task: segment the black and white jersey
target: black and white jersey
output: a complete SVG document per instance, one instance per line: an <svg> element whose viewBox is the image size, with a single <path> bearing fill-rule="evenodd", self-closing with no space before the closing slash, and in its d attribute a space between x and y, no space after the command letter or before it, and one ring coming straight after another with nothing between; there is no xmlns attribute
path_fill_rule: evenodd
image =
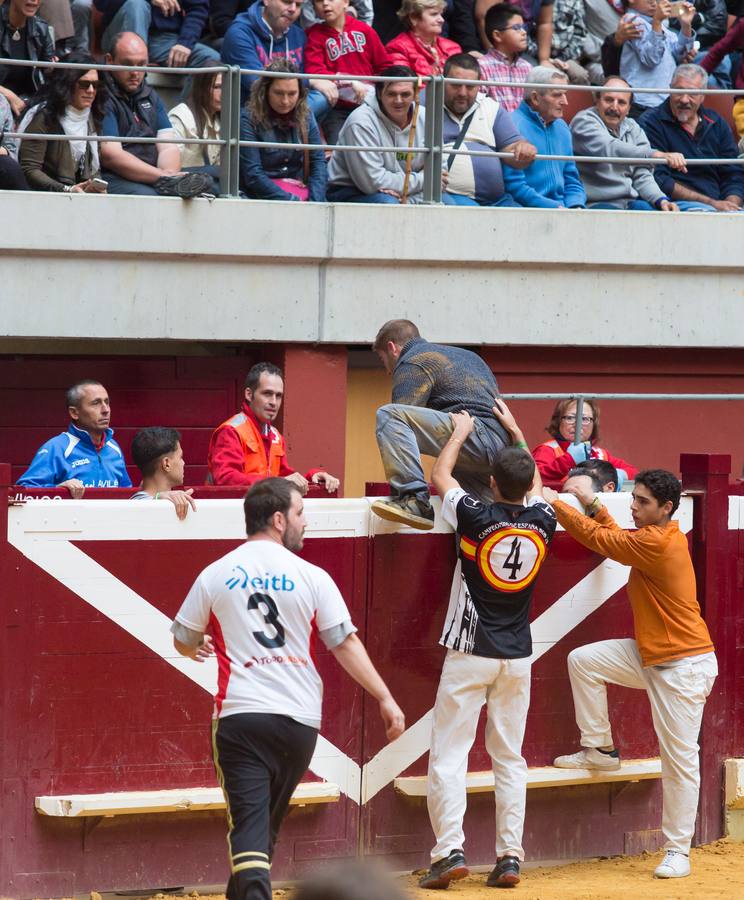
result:
<svg viewBox="0 0 744 900"><path fill-rule="evenodd" d="M535 580L546 557L547 550L556 528L556 518L553 509L540 497L533 497L526 506L506 503L485 504L462 489L449 490L443 500L443 518L457 530L458 559L447 613L440 643L451 649L479 656L508 659L529 657L532 652L529 611Z"/></svg>

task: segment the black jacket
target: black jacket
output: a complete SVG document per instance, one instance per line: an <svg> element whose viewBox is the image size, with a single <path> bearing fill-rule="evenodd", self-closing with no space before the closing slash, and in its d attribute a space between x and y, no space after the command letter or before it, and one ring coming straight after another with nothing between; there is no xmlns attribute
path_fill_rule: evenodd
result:
<svg viewBox="0 0 744 900"><path fill-rule="evenodd" d="M34 61L51 61L55 54L53 41L49 25L36 15L26 20L26 31L29 60ZM15 30L9 23L9 2L5 2L0 7L0 58L11 58L12 54L11 46L12 34ZM44 82L43 68L34 68L32 78L35 89L38 90ZM9 71L10 66L0 66L0 84L4 83Z"/></svg>

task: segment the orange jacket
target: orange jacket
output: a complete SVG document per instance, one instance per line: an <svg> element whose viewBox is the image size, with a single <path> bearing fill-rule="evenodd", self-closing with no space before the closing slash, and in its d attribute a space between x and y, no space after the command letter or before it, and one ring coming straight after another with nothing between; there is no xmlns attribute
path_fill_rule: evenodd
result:
<svg viewBox="0 0 744 900"><path fill-rule="evenodd" d="M240 412L221 424L212 434L208 454L209 482L215 484L251 484L258 480L268 477L290 474L293 470L286 465L284 438L276 428L270 426L272 438L268 458L265 450L264 441L253 419L244 412ZM237 454L238 446L242 457L242 472L233 457Z"/></svg>
<svg viewBox="0 0 744 900"><path fill-rule="evenodd" d="M646 526L634 531L626 531L620 528L606 509L602 506L594 519L584 515L562 501L556 501L554 507L559 523L582 545L632 568L627 585L627 591L633 614L635 636L644 667L657 665L676 659L711 652L714 648L697 601L695 576L686 537L674 521L666 527Z"/></svg>

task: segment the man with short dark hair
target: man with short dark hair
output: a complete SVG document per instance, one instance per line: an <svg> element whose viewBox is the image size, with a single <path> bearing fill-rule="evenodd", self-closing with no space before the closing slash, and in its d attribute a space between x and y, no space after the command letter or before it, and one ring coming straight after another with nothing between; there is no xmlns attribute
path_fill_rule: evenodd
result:
<svg viewBox="0 0 744 900"><path fill-rule="evenodd" d="M444 66L444 78L471 80L472 84L446 82L444 86L444 121L443 125L444 157L448 174L446 189L442 196L443 202L453 205L486 206L519 206L504 189L502 163L517 168L525 168L535 159L535 147L523 140L509 113L495 100L479 92L480 69L478 61L471 54L459 53L448 58ZM497 155L475 157L453 153L459 148L478 151L489 150L514 153L513 159L500 159Z"/></svg>
<svg viewBox="0 0 744 900"><path fill-rule="evenodd" d="M141 430L136 434L131 447L132 458L142 474L142 483L140 489L131 499L166 499L173 503L177 517L182 520L186 518L189 508L196 510L196 504L192 497L193 489L183 490L175 490L184 482L184 459L179 433L175 428L157 427L149 427Z"/></svg>
<svg viewBox="0 0 744 900"><path fill-rule="evenodd" d="M565 86L569 80L567 74L542 64L531 71L529 81L542 86L526 88L524 100L512 114L514 123L524 138L536 147L538 155L573 156L573 149L570 130L563 117L568 101ZM524 170L508 167L504 171L505 188L520 205L531 207L561 209L583 208L586 204L586 195L575 163L571 160L540 159Z"/></svg>
<svg viewBox="0 0 744 900"><path fill-rule="evenodd" d="M529 705L532 645L529 618L532 591L557 525L554 513L541 497L541 478L522 434L504 401L497 401L493 411L515 444L500 451L494 461L490 481L495 503L486 504L463 489L452 473L458 457L476 423L467 412L452 413L453 432L434 465L432 479L442 499L443 519L457 531L458 561L440 643L447 648L434 709L429 760L427 804L436 842L431 854L431 868L419 882L420 887L440 889L468 874L464 853L463 817L465 812L467 759L474 740L482 705L487 704L486 747L493 763L496 809L496 865L486 881L490 887L512 887L520 881L520 863L524 858L522 839L526 798L527 766L521 751Z"/></svg>
<svg viewBox="0 0 744 900"><path fill-rule="evenodd" d="M296 485L282 478L269 478L252 486L244 500L247 541L206 568L192 586L171 627L177 652L200 662L216 651L220 674L213 719L213 759L227 800L231 873L226 893L229 900L271 900L270 865L275 842L292 794L311 762L321 722L322 683L309 648L312 634L317 634L348 674L378 702L387 738L392 741L404 731L404 716L358 638L343 598L328 572L299 558L306 523L302 497Z"/></svg>
<svg viewBox="0 0 744 900"><path fill-rule="evenodd" d="M68 388L65 396L70 422L67 430L44 443L35 455L29 467L16 483L28 487L66 487L72 497L78 499L82 497L86 487L132 487L120 447L113 439L113 430L110 426L110 404L107 390L97 380L85 379Z"/></svg>
<svg viewBox="0 0 744 900"><path fill-rule="evenodd" d="M639 121L653 146L680 154L685 160L700 159L737 159L738 150L729 125L717 112L704 106L704 95L697 92L707 87L708 74L702 67L690 64L677 66L671 81L671 87L686 90L681 94L672 94L659 106L644 113ZM710 165L693 165L672 171L665 165L657 166L654 171L655 178L662 191L683 209L728 212L740 211L744 202L744 171L741 165Z"/></svg>
<svg viewBox="0 0 744 900"><path fill-rule="evenodd" d="M666 153L653 149L640 125L628 115L634 97L627 82L618 76L610 76L604 83L604 88L614 88L596 93L594 106L576 113L570 123L574 152L578 156L609 157L616 161L599 163L578 163L578 169L586 192L588 207L615 209L677 211L678 207L668 198L657 184L651 166L622 164L622 158L661 158L674 168L684 167L684 159L680 154Z"/></svg>
<svg viewBox="0 0 744 900"><path fill-rule="evenodd" d="M253 366L246 377L242 410L221 424L212 434L208 454L209 482L218 485L253 485L256 481L269 477L283 477L293 481L303 495L307 492L309 482L323 485L330 494L339 488L339 480L322 469L312 469L304 477L287 464L284 438L273 424L279 413L284 395L283 371L272 363L262 362Z"/></svg>
<svg viewBox="0 0 744 900"><path fill-rule="evenodd" d="M174 143L127 143L126 138L168 138L177 137L160 96L147 84L144 71L124 70L112 72L109 82L109 94L102 129L103 135L122 137L122 142L105 142L100 145L101 164L109 193L142 195L146 196L171 195L186 199L217 190L208 166L186 171L181 171L179 146ZM115 35L106 63L127 66L144 66L148 64L148 47L142 39L131 31Z"/></svg>
<svg viewBox="0 0 744 900"><path fill-rule="evenodd" d="M599 493L615 493L618 488L620 477L616 468L606 460L586 460L570 470L561 490L570 493L573 486L578 486L581 491L593 491ZM592 463L600 465L589 465Z"/></svg>
<svg viewBox="0 0 744 900"><path fill-rule="evenodd" d="M374 501L371 510L383 518L423 530L430 530L434 524L434 513L419 455L438 456L452 434L454 426L450 413L466 410L475 420L474 430L467 437L458 458L455 473L458 480L469 493L485 502L492 502L490 479L493 463L498 452L509 443L507 432L492 414L493 403L498 394L498 385L490 368L477 354L461 348L431 343L422 338L416 325L407 319L389 320L380 328L372 347L392 378L392 403L378 409L376 419L376 436L391 495L390 499Z"/></svg>
<svg viewBox="0 0 744 900"><path fill-rule="evenodd" d="M608 713L606 684L610 683L647 691L662 762L663 810L662 819L666 856L654 873L657 878L678 878L690 875L689 850L695 827L699 790L698 738L706 699L718 674L714 648L697 600L695 577L687 539L672 518L680 502L681 484L669 471L654 469L636 473L631 512L636 531L626 531L619 527L597 496L574 487L572 491L584 508L585 516L559 498L558 494L546 487L543 492L564 529L585 547L631 568L627 591L633 614L635 639L606 640L575 649L568 656L568 666L582 750L556 759L554 766L573 769L618 770L621 764L613 739Z"/></svg>

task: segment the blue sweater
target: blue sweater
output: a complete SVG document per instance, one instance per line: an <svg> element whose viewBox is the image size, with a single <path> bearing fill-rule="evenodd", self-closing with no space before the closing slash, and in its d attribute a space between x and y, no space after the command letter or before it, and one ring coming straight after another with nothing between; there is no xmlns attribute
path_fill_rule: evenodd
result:
<svg viewBox="0 0 744 900"><path fill-rule="evenodd" d="M296 24L291 25L282 37L276 39L262 15L264 4L256 2L247 11L237 16L227 30L221 50L221 58L225 63L246 69L263 70L274 57L283 57L294 63L299 71L303 71L304 61L305 32ZM258 76L241 75L241 96L244 102L249 95L251 86Z"/></svg>
<svg viewBox="0 0 744 900"><path fill-rule="evenodd" d="M586 195L576 166L573 161L537 160L523 171L505 165L503 171L506 190L517 202L526 207L554 208L586 206ZM541 117L523 100L520 105L511 115L515 126L524 139L535 145L539 154L573 155L571 132L565 120L559 119L546 126Z"/></svg>
<svg viewBox="0 0 744 900"><path fill-rule="evenodd" d="M113 439L113 429L106 430L103 446L98 451L87 432L70 423L68 430L47 441L37 452L28 469L18 480L17 484L29 487L53 487L64 481L74 478L78 479L87 487L131 487L131 481L128 475L121 449Z"/></svg>
<svg viewBox="0 0 744 900"><path fill-rule="evenodd" d="M155 32L175 32L178 36L178 43L190 49L199 41L207 21L209 10L208 0L179 0L182 11L169 16L164 15L158 7L151 7L151 20L150 31ZM125 0L93 0L93 4L97 10L103 14L103 25L104 31Z"/></svg>
<svg viewBox="0 0 744 900"><path fill-rule="evenodd" d="M668 98L659 106L642 114L639 122L652 146L668 152L680 152L688 159L738 158L738 150L729 126L721 116L712 109L701 106L698 111L700 121L694 137L674 119ZM722 200L733 194L744 199L744 171L741 166L724 165L690 166L687 172L673 171L666 165L655 166L653 172L660 189L671 198L675 182L705 195L714 200Z"/></svg>

